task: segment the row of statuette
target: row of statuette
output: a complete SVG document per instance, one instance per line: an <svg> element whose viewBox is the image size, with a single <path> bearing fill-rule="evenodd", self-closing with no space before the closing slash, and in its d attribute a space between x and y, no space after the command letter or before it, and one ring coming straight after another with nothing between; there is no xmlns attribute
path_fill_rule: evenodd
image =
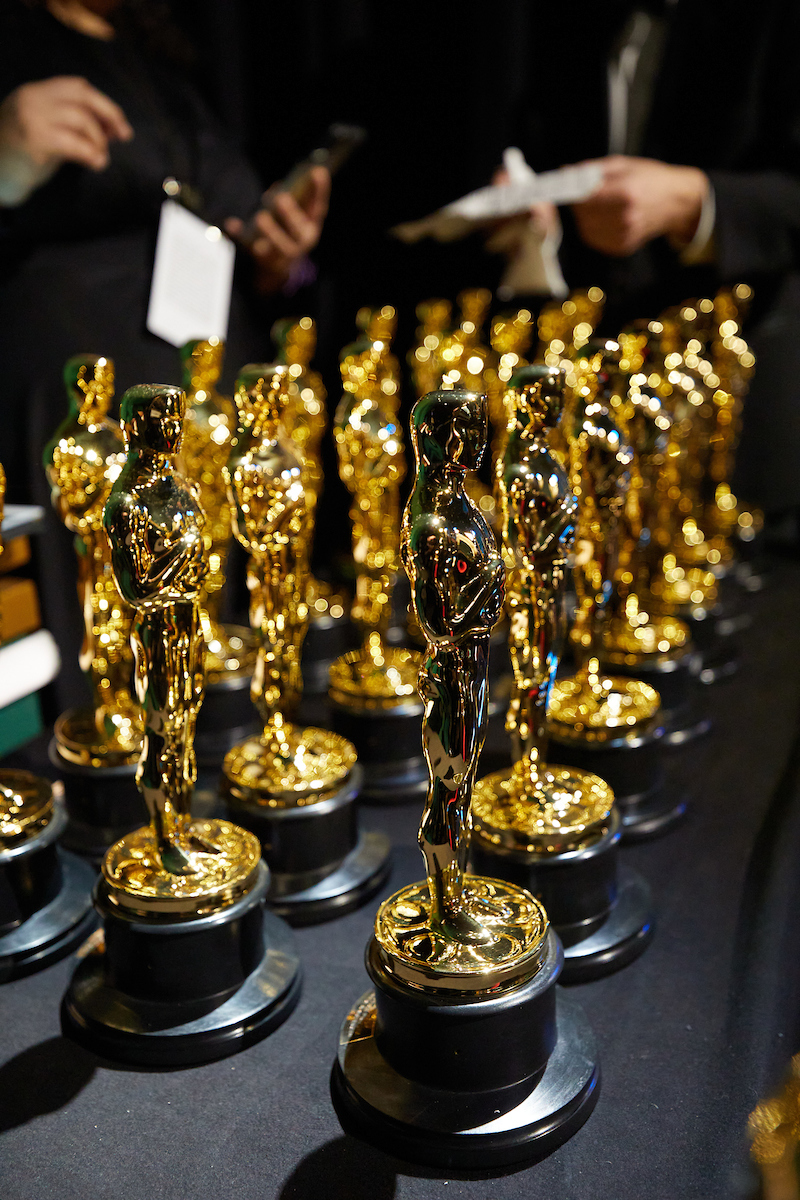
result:
<svg viewBox="0 0 800 1200"><path fill-rule="evenodd" d="M67 711L57 720L50 753L60 784L8 769L0 780L0 979L31 972L86 943L61 1009L65 1032L101 1054L130 1063L172 1065L218 1058L260 1039L290 1014L300 994L300 965L287 924L329 919L362 903L385 883L391 862L388 838L359 829L358 803L426 802L418 834L427 876L381 903L366 961L374 987L345 1018L332 1088L344 1127L414 1161L488 1167L542 1155L571 1135L593 1111L600 1076L587 1019L556 980L589 980L625 966L646 949L654 928L648 884L620 860L621 843L666 833L686 809L662 770L665 746L680 747L707 729L698 689L727 668L713 626L729 622L721 587L759 524L730 491L739 416L754 360L739 330L750 290L743 285L626 328L616 340L593 337L604 299L597 288L544 308L536 321L527 309L493 319L489 347L481 344L489 293L463 292L458 326L444 300L420 305L418 344L408 357L418 397L410 418L416 474L403 512L405 456L393 309L361 310L358 339L340 355L343 394L333 421L340 476L350 493L354 595L349 615L341 595L311 573L314 520L322 492L326 394L310 364L316 335L310 318L280 324L277 361L241 368L232 402L216 391L224 347L214 340L185 347L185 384L129 388L113 421L113 365L107 357L80 356L65 367L70 411L44 452L55 507L75 537L85 633L80 662L92 687L92 707ZM251 628L223 624L219 607L232 534L246 552ZM481 775L487 728L505 719L506 766ZM318 696L323 728L300 722L304 682ZM411 596L407 620L402 612L403 566Z"/></svg>

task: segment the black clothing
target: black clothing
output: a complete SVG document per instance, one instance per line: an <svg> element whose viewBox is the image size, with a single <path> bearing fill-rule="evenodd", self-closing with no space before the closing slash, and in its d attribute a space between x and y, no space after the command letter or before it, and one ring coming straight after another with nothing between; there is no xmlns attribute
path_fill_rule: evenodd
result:
<svg viewBox="0 0 800 1200"><path fill-rule="evenodd" d="M390 6L371 0L349 4L301 0L284 14L250 0L239 0L247 21L290 21L308 33L300 60L305 100L328 118L354 120L368 127L371 139L337 180L319 258L327 327L321 329L324 364L352 335L355 310L362 303L393 303L400 309L399 346L408 347L414 331L413 304L433 294L453 296L460 286L496 287L503 262L484 253L480 236L444 246L428 241L407 248L386 235L391 224L418 217L488 181L505 145L518 144L537 171L608 154L608 62L631 14L637 8L653 9L670 26L640 151L643 156L705 169L714 185L717 203L716 260L712 266L685 266L663 238L627 259L610 258L588 248L579 237L569 208L562 210L565 233L560 261L570 287L602 286L609 297L603 330L613 335L629 319L656 315L670 304L714 292L722 284L746 281L756 294L746 332L759 361L746 409L735 489L745 500L775 511L800 502L800 413L795 382L800 376L800 290L798 236L800 229L800 110L795 55L800 23L800 8L791 0L766 0L757 6L738 0L577 1L569 7L519 0L498 0L490 6L463 1L455 21L451 4ZM331 29L330 9L351 14L349 28Z"/></svg>
<svg viewBox="0 0 800 1200"><path fill-rule="evenodd" d="M772 511L800 505L800 95L796 65L800 10L792 0L767 0L755 7L744 0L679 0L670 11L670 30L655 87L641 155L669 163L698 166L708 174L716 196L715 262L708 266L685 266L664 239L658 239L627 259L612 259L587 248L580 239L569 211L564 212L565 235L561 258L567 283L572 287L602 285L609 297L603 329L614 334L627 319L655 316L667 306L696 296L712 294L721 284L748 282L756 294L746 333L758 362L746 406L734 490L745 499ZM568 60L535 49L557 43L563 15L542 4L537 11L529 88L520 107L519 143L537 171L607 153L606 65L610 49L627 12L643 5L628 3L612 23L601 5L586 11L580 36L570 40Z"/></svg>
<svg viewBox="0 0 800 1200"><path fill-rule="evenodd" d="M0 335L4 344L0 457L8 474L8 499L51 505L41 460L43 448L67 410L61 376L65 360L82 351L106 354L115 360L118 397L128 386L143 382L181 382L178 351L144 329L163 180L172 175L200 191L203 216L214 222L254 212L262 189L254 170L232 145L181 72L123 35L104 43L68 29L42 9L30 9L18 0L5 0L0 45L0 99L25 82L65 75L79 75L120 104L135 132L132 141L110 145L110 166L100 173L69 163L18 207L0 210ZM74 596L75 563L70 536L51 513L46 534L37 544L46 564L38 579L46 623L59 641L64 666L58 683L59 705L74 701L81 682L77 663L81 617ZM269 354L269 312L260 313L241 278L233 289L226 366L226 385L243 363Z"/></svg>

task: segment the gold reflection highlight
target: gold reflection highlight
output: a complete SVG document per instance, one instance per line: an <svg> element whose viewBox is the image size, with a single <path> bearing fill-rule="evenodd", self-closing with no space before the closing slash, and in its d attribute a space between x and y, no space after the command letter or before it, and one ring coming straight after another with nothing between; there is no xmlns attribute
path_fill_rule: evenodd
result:
<svg viewBox="0 0 800 1200"><path fill-rule="evenodd" d="M92 708L69 710L56 720L55 735L60 754L70 762L93 767L133 764L138 759L142 733L142 716L132 692L133 657L130 644L132 611L121 595L113 575L110 548L102 524L104 506L125 461L124 437L119 424L108 416L114 393L114 367L110 359L91 355L71 358L63 369L70 410L43 454L53 505L64 524L73 533L78 566L78 593L85 631L78 660L91 688Z"/></svg>
<svg viewBox="0 0 800 1200"><path fill-rule="evenodd" d="M508 577L506 603L510 619L509 648L515 681L505 727L511 735L515 766L486 776L476 784L472 806L476 838L488 848L517 852L557 852L587 844L605 831L614 799L612 790L595 774L547 764L547 708L564 642L563 599L567 558L573 543L577 506L566 474L548 447L547 434L558 423L564 404L564 371L558 368L527 368L528 384L507 391L508 433L503 457L497 464L497 487L502 517L503 546L506 562L513 565Z"/></svg>
<svg viewBox="0 0 800 1200"><path fill-rule="evenodd" d="M652 721L661 703L657 692L646 684L609 675L601 667L604 650L604 636L618 568L622 520L631 482L634 454L625 437L624 424L619 413L622 400L619 390L620 346L615 340L590 340L574 368L573 396L568 415L569 467L570 488L578 503L573 575L579 606L572 634L577 673L553 684L549 710L551 731L559 737L605 740L636 730Z"/></svg>
<svg viewBox="0 0 800 1200"><path fill-rule="evenodd" d="M263 732L230 750L222 767L229 791L237 800L277 807L308 804L323 799L346 780L357 760L352 744L330 731L301 727L290 722L302 695L301 649L309 623L308 588L308 548L313 526L307 499L307 476L299 448L286 434L280 422L289 400L293 376L290 364L252 364L242 369L236 388L239 421L225 473L234 514L234 529L239 542L249 552L248 575L251 625L258 639L258 654L251 686L251 697L263 722Z"/></svg>
<svg viewBox="0 0 800 1200"><path fill-rule="evenodd" d="M192 820L191 804L196 775L193 744L197 715L203 698L205 646L199 612L199 598L208 568L208 553L204 535L205 519L196 489L176 470L185 410L185 396L180 388L156 385L135 387L126 392L121 409L128 455L105 506L103 522L111 548L112 569L121 594L135 610L133 629L136 689L144 713L144 739L136 779L151 818L150 826L127 835L108 850L102 864L103 884L110 902L149 916L162 912L187 918L228 905L252 886L260 858L258 839L226 821Z"/></svg>
<svg viewBox="0 0 800 1200"><path fill-rule="evenodd" d="M416 682L420 655L410 650L387 645L386 634L390 622L393 585L399 566L400 485L405 475L404 447L401 426L382 389L373 351L369 348L359 353L346 351L340 363L344 393L335 413L334 432L341 478L351 494L352 549L356 572L356 590L350 616L362 635L362 647L334 661L330 669L330 695L339 704L383 708L417 702Z"/></svg>
<svg viewBox="0 0 800 1200"><path fill-rule="evenodd" d="M486 731L489 638L502 612L506 571L491 530L466 490L466 475L477 468L487 440L486 400L482 395L458 389L431 393L416 404L412 414L412 434L417 465L415 484L403 517L402 555L411 586L413 608L427 644L419 685L425 705L422 738L429 774L429 791L418 837L426 865L427 881L402 889L380 906L374 931L385 970L408 986L437 991L457 990L474 993L511 986L536 973L544 951L548 920L540 904L522 888L466 874L471 828L470 805L475 774Z"/></svg>
<svg viewBox="0 0 800 1200"><path fill-rule="evenodd" d="M199 487L200 502L206 515L204 538L208 549L209 570L202 587L200 599L200 615L206 646L205 664L208 683L217 682L236 673L251 673L254 653L248 629L222 625L219 613L221 598L226 576L226 562L231 539L231 511L222 470L228 456L235 425L235 411L232 399L219 393L217 385L221 373L225 346L220 338L202 341L191 341L182 349L183 379L187 408L178 470Z"/></svg>

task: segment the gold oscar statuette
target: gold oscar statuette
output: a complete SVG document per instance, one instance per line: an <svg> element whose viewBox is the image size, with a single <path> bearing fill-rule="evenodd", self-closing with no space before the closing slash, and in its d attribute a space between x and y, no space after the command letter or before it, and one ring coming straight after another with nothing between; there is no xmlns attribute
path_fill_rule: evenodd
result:
<svg viewBox="0 0 800 1200"><path fill-rule="evenodd" d="M110 848L102 863L103 884L110 903L151 917L159 913L188 918L224 908L249 891L257 879L261 850L257 838L226 821L192 819L191 804L196 775L193 744L196 719L203 698L205 645L200 617L200 597L208 566L204 515L196 488L177 472L186 396L179 387L155 385L130 388L122 399L121 416L128 454L106 504L103 521L110 545L113 573L122 596L135 610L133 629L136 689L144 714L144 741L136 779L151 818L150 826L127 835Z"/></svg>
<svg viewBox="0 0 800 1200"><path fill-rule="evenodd" d="M601 668L606 620L618 569L621 520L630 487L633 453L626 440L615 387L620 351L617 341L589 342L575 369L574 395L569 414L570 488L578 503L573 573L579 608L572 636L578 669L575 675L556 681L551 692L549 715L550 732L565 742L573 738L599 743L649 726L660 707L660 698L654 688L638 680L611 677Z"/></svg>
<svg viewBox="0 0 800 1200"><path fill-rule="evenodd" d="M544 306L537 320L539 343L536 359L550 366L562 365L568 368L589 340L601 317L605 303L605 293L598 287L591 287L586 290L573 291L567 299L562 302L554 300Z"/></svg>
<svg viewBox="0 0 800 1200"><path fill-rule="evenodd" d="M329 617L340 621L345 611L343 598L332 592L328 584L316 578L310 570L315 514L324 484L321 454L321 444L327 428L327 394L321 375L310 366L316 346L316 328L312 318L305 316L298 319L288 318L277 321L272 330L272 337L277 349L276 363L288 365L290 377L286 384L287 398L282 419L284 429L297 446L303 466L306 500L312 532L305 545L309 562L305 572L307 580L307 597L311 620Z"/></svg>
<svg viewBox="0 0 800 1200"><path fill-rule="evenodd" d="M385 305L380 308L362 307L356 315L356 323L362 335L354 345L361 351L368 349L375 363L376 376L381 393L395 415L399 412L400 392L400 364L391 349L397 326L397 313L393 306Z"/></svg>
<svg viewBox="0 0 800 1200"><path fill-rule="evenodd" d="M417 465L415 484L403 518L402 556L410 581L413 607L427 644L419 685L425 706L422 737L430 784L419 836L428 879L400 890L381 905L376 918L375 936L383 969L400 984L423 990L477 994L514 986L535 975L542 961L549 923L540 904L527 892L511 884L466 874L471 830L470 806L476 770L486 731L488 690L487 675L490 633L502 614L506 571L493 534L465 488L467 473L476 470L487 442L486 397L460 389L431 393L417 403L412 413L412 435Z"/></svg>
<svg viewBox="0 0 800 1200"><path fill-rule="evenodd" d="M91 687L92 709L71 709L57 718L54 735L60 755L68 762L90 767L114 767L137 762L141 745L142 715L132 692L133 658L130 646L132 611L128 602L121 596L113 574L110 549L102 524L104 506L126 458L121 426L108 415L114 392L114 366L109 358L87 355L70 359L63 370L70 410L44 451L44 462L54 506L64 524L73 533L78 565L78 593L84 619L84 637L78 661Z"/></svg>
<svg viewBox="0 0 800 1200"><path fill-rule="evenodd" d="M491 350L482 342L483 328L491 301L491 294L485 287L463 290L457 298L460 310L460 321L456 330L442 338L437 351L440 372L438 387L477 388L482 387L484 370L491 357Z"/></svg>
<svg viewBox="0 0 800 1200"><path fill-rule="evenodd" d="M386 633L390 620L393 583L399 568L400 484L405 474L404 449L400 425L382 390L372 352L344 357L341 364L344 393L336 412L334 430L341 478L352 495L351 510L353 555L357 576L351 618L362 635L362 647L335 660L330 669L330 695L339 705L388 709L415 701L419 655L408 649L387 645Z"/></svg>
<svg viewBox="0 0 800 1200"><path fill-rule="evenodd" d="M200 617L206 644L205 667L207 685L224 680L235 674L251 674L254 654L248 630L222 624L219 613L222 590L225 584L227 556L231 540L231 514L222 469L227 459L236 422L233 400L217 391L225 349L223 340L214 338L189 342L182 348L183 384L186 396L186 414L178 470L197 486L206 521L204 536L207 545L209 568L200 592Z"/></svg>
<svg viewBox="0 0 800 1200"><path fill-rule="evenodd" d="M434 298L419 304L416 308L416 315L420 323L417 329L417 344L409 353L407 360L411 369L416 395L420 398L440 385L441 373L439 355L439 347L443 339L450 331L452 312L452 306L449 300Z"/></svg>
<svg viewBox="0 0 800 1200"><path fill-rule="evenodd" d="M677 426L685 419L681 406L683 376L677 371L665 371L657 353L648 353L648 341L652 335L648 330L644 337L632 339L623 334L620 340L621 354L617 367L609 361L609 372L614 375L615 412L632 453L630 485L620 517L617 571L604 636L604 658L609 664L633 666L684 650L690 639L689 627L675 615L664 564L671 545L674 527L676 472Z"/></svg>
<svg viewBox="0 0 800 1200"><path fill-rule="evenodd" d="M515 681L506 726L512 737L514 767L485 776L476 784L472 807L476 841L487 848L549 854L577 849L602 833L608 825L614 800L612 789L596 775L577 769L547 763L547 708L563 646L565 618L563 610L567 556L573 542L577 508L566 474L548 447L548 431L556 426L564 405L564 371L558 367L527 368L525 385L508 390L509 428L504 454L496 469L506 563L513 563L508 579L507 606L510 618L509 648Z"/></svg>
<svg viewBox="0 0 800 1200"><path fill-rule="evenodd" d="M288 364L250 364L241 371L235 391L240 420L225 470L234 516L234 533L249 554L248 577L251 623L258 640L258 654L250 695L263 723L263 733L233 748L224 759L223 771L230 794L239 800L276 807L311 804L330 795L346 781L356 763L355 749L346 739L326 730L299 727L288 720L302 696L301 651L309 620L307 597L308 544L312 530L303 463L299 450L281 428L281 416L288 399L293 377Z"/></svg>
<svg viewBox="0 0 800 1200"><path fill-rule="evenodd" d="M505 398L512 376L529 363L525 356L531 344L534 330L533 317L529 310L521 309L514 313L501 314L492 320L490 339L493 355L492 365L484 372L484 381L489 407L489 417L492 430L492 459L494 468L503 452L505 435L510 414L506 411Z"/></svg>

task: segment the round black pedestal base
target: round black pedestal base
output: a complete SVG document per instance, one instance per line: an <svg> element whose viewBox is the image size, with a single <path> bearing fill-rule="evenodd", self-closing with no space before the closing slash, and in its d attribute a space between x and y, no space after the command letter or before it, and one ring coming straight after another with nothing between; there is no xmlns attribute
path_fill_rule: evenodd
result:
<svg viewBox="0 0 800 1200"><path fill-rule="evenodd" d="M657 726L640 735L631 734L625 737L597 743L578 738L561 741L554 729L550 730L550 755L552 760L567 766L572 766L595 773L612 787L622 823L622 840L626 842L648 839L665 833L682 819L687 808L684 795L677 795L665 782L661 759L661 747L665 741L663 727Z"/></svg>
<svg viewBox="0 0 800 1200"><path fill-rule="evenodd" d="M69 853L56 850L61 877L61 887L53 899L15 928L0 937L0 984L38 971L63 958L79 945L94 930L97 920L91 901L91 892L96 875L90 866Z"/></svg>
<svg viewBox="0 0 800 1200"><path fill-rule="evenodd" d="M739 655L733 651L733 647L720 645L703 655L703 664L699 676L699 682L706 686L716 684L734 676L739 668Z"/></svg>
<svg viewBox="0 0 800 1200"><path fill-rule="evenodd" d="M424 706L419 702L399 705L385 709L373 709L366 706L343 705L331 700L330 708L332 728L355 745L364 775L359 798L369 803L386 804L401 803L425 795L428 785L428 772L421 748L421 723Z"/></svg>
<svg viewBox="0 0 800 1200"><path fill-rule="evenodd" d="M302 670L304 695L320 695L326 693L329 686L329 668L335 659L358 647L359 642L357 631L346 614L336 619L327 612L311 619L302 652Z"/></svg>
<svg viewBox="0 0 800 1200"><path fill-rule="evenodd" d="M656 657L614 656L609 658L608 668L616 675L641 680L655 689L661 698L661 717L689 702L695 690L697 679L702 663L702 656L699 650L690 644L680 649Z"/></svg>
<svg viewBox="0 0 800 1200"><path fill-rule="evenodd" d="M360 799L365 803L384 805L399 804L416 801L425 796L428 788L428 770L423 758L414 758L397 763L388 763L383 767L365 765L365 777Z"/></svg>
<svg viewBox="0 0 800 1200"><path fill-rule="evenodd" d="M683 821L687 813L688 801L686 794L670 785L662 775L656 784L645 792L616 798L622 821L622 841L629 844L652 839L668 833Z"/></svg>
<svg viewBox="0 0 800 1200"><path fill-rule="evenodd" d="M475 1095L410 1081L393 1068L381 1054L374 1031L375 996L370 992L359 1001L343 1026L338 1057L333 1069L331 1087L334 1107L345 1130L400 1158L431 1166L465 1170L500 1167L520 1161L541 1159L561 1145L580 1128L592 1112L599 1094L599 1073L594 1038L582 1010L563 992L556 995L557 1040L541 1075L496 1116L473 1123L469 1118ZM480 1102L486 1105L486 1092Z"/></svg>
<svg viewBox="0 0 800 1200"><path fill-rule="evenodd" d="M710 685L731 677L739 668L739 635L751 625L752 617L736 603L721 599L713 608L691 607L679 613L691 629L693 641L702 655L702 663L697 680L704 685Z"/></svg>
<svg viewBox="0 0 800 1200"><path fill-rule="evenodd" d="M713 722L706 712L700 697L693 696L688 703L672 710L663 711L664 730L663 745L671 747L681 747L709 734L713 727Z"/></svg>
<svg viewBox="0 0 800 1200"><path fill-rule="evenodd" d="M274 896L267 894L268 907L295 927L330 920L357 908L380 889L389 875L391 845L386 835L376 832L361 832L355 846L336 869L320 881L304 888Z"/></svg>
<svg viewBox="0 0 800 1200"><path fill-rule="evenodd" d="M106 952L91 954L78 965L62 1004L61 1018L63 1033L102 1057L138 1065L179 1066L210 1061L227 1056L263 1038L293 1011L300 994L300 969L290 930L280 919L263 910L262 900L268 884L268 872L263 868L260 882L235 904L211 916L183 922L151 922L111 913L99 893L97 903L105 918ZM121 986L117 974L127 975L126 987ZM235 986L218 987L234 977ZM252 968L243 975L244 963Z"/></svg>
<svg viewBox="0 0 800 1200"><path fill-rule="evenodd" d="M261 727L257 712L250 698L251 675L237 672L217 682L208 683L204 692L203 702L199 712L194 747L198 765L208 767L219 766L228 751L254 733L258 733Z"/></svg>
<svg viewBox="0 0 800 1200"><path fill-rule="evenodd" d="M663 735L662 726L655 724L641 734L631 733L601 741L595 741L578 734L561 739L557 726L549 726L550 742L549 760L560 765L578 768L596 774L612 788L617 805L622 813L626 797L642 794L652 788L660 781L662 774L660 746Z"/></svg>
<svg viewBox="0 0 800 1200"><path fill-rule="evenodd" d="M588 846L555 854L500 850L478 832L472 835L471 868L475 874L502 879L526 888L542 902L550 920L564 947L564 963L561 982L584 982L616 971L634 959L645 949L652 935L653 925L649 887L637 873L619 866L620 816L615 806L605 831Z"/></svg>
<svg viewBox="0 0 800 1200"><path fill-rule="evenodd" d="M639 873L624 865L618 868L616 892L614 904L600 926L587 937L565 948L564 966L561 978L562 983L583 983L605 976L623 968L636 959L647 947L653 936L652 900L649 886Z"/></svg>
<svg viewBox="0 0 800 1200"><path fill-rule="evenodd" d="M57 741L53 737L48 748L48 757L57 770L63 784L68 823L61 839L64 846L73 851L96 861L100 860L107 849L127 833L146 824L149 818L144 801L135 782L136 764L101 768L75 764L63 758L59 751Z"/></svg>
<svg viewBox="0 0 800 1200"><path fill-rule="evenodd" d="M296 925L326 920L357 907L379 888L388 873L390 846L388 839L382 834L359 835L356 799L362 786L363 772L357 764L344 785L332 794L311 804L281 808L242 799L233 794L223 775L222 793L226 793L227 817L255 834L261 840L264 858L270 870L270 885L266 900L270 909Z"/></svg>
<svg viewBox="0 0 800 1200"><path fill-rule="evenodd" d="M691 646L680 651L648 660L613 663L613 671L617 674L643 681L658 690L662 703L658 718L664 728L664 745L675 746L683 745L709 733L713 725L705 710L699 691L700 674L703 668L703 656L699 650Z"/></svg>

